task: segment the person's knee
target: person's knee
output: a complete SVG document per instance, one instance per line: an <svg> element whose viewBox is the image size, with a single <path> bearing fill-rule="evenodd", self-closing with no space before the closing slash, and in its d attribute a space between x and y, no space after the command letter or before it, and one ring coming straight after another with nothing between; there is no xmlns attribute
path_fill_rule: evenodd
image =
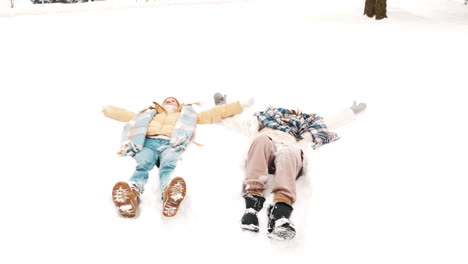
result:
<svg viewBox="0 0 468 264"><path fill-rule="evenodd" d="M178 153L174 152L170 152L172 153L167 153L164 158L161 162L160 167L161 170L168 169L175 169L180 157Z"/></svg>
<svg viewBox="0 0 468 264"><path fill-rule="evenodd" d="M281 167L286 164L295 164L295 166L301 166L302 168L302 163L301 152L297 148L290 146L284 146L280 148L279 148L276 154L275 165L277 167Z"/></svg>
<svg viewBox="0 0 468 264"><path fill-rule="evenodd" d="M160 166L160 170L174 170L176 166L176 162L171 162L165 161L167 162L161 162Z"/></svg>
<svg viewBox="0 0 468 264"><path fill-rule="evenodd" d="M268 136L264 135L260 135L256 137L252 143L252 145L262 146L267 145L272 143L271 139Z"/></svg>
<svg viewBox="0 0 468 264"><path fill-rule="evenodd" d="M296 155L297 149L291 146L287 146L285 145L278 149L277 154L276 154L278 159L279 157L291 159L296 157Z"/></svg>
<svg viewBox="0 0 468 264"><path fill-rule="evenodd" d="M135 159L138 165L141 169L149 170L155 165L155 161L153 157L150 155L146 155L143 153L138 153L142 155L135 155Z"/></svg>

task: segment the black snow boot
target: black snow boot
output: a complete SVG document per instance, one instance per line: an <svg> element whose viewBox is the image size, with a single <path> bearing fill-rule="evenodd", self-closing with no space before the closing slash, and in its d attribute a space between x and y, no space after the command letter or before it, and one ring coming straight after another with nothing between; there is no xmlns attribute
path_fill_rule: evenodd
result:
<svg viewBox="0 0 468 264"><path fill-rule="evenodd" d="M246 204L246 209L243 216L241 220L241 228L252 231L257 232L259 231L259 224L257 214L262 208L264 203L265 199L264 197L248 194L244 196Z"/></svg>
<svg viewBox="0 0 468 264"><path fill-rule="evenodd" d="M295 237L296 231L293 224L290 219L289 219L293 210L291 206L283 202L279 202L269 207L268 214L269 221L268 224L268 237L280 240L289 240Z"/></svg>

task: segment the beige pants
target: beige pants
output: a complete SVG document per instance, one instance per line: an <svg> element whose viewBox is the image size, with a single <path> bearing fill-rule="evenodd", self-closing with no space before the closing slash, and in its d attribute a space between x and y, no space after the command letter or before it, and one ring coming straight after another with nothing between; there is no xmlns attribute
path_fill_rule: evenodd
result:
<svg viewBox="0 0 468 264"><path fill-rule="evenodd" d="M272 188L273 193L280 193L290 198L293 203L296 199L296 180L303 166L302 155L302 151L298 148L293 146L277 143L271 140L268 136L260 135L252 142L249 150L246 165L246 178L244 182L244 190L246 193L253 192L263 193L270 174L274 174L275 176Z"/></svg>

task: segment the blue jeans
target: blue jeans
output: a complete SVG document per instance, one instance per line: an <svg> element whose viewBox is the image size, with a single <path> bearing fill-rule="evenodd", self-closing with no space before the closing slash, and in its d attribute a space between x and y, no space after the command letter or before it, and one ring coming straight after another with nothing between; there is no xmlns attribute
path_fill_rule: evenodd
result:
<svg viewBox="0 0 468 264"><path fill-rule="evenodd" d="M140 188L140 193L143 193L144 187L148 179L149 171L153 169L155 165L159 168L160 185L162 191L169 183L170 177L176 166L180 158L180 154L171 148L169 140L157 138L158 139L150 138L146 138L143 149L134 156L133 157L137 163L136 170L131 177L130 180L136 183Z"/></svg>

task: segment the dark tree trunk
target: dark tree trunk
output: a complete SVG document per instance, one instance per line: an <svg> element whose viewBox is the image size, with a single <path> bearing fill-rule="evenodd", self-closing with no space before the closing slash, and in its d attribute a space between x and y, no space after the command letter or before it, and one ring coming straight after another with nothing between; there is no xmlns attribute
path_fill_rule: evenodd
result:
<svg viewBox="0 0 468 264"><path fill-rule="evenodd" d="M366 0L365 4L364 15L366 15L371 18L375 16L377 20L384 19L382 18L387 18L386 11L386 0Z"/></svg>
<svg viewBox="0 0 468 264"><path fill-rule="evenodd" d="M366 0L365 5L364 15L366 15L371 18L374 17L375 13L375 1L377 0Z"/></svg>
<svg viewBox="0 0 468 264"><path fill-rule="evenodd" d="M15 7L14 6L14 0L9 1L11 2L11 8Z"/></svg>
<svg viewBox="0 0 468 264"><path fill-rule="evenodd" d="M376 19L379 20L385 18L387 18L386 11L386 0L376 0L375 11Z"/></svg>

